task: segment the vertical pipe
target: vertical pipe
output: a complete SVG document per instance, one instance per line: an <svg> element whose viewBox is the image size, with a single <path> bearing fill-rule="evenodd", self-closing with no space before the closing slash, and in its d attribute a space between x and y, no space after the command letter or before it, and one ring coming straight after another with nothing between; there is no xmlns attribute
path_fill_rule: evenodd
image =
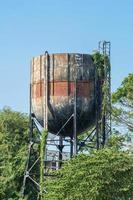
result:
<svg viewBox="0 0 133 200"><path fill-rule="evenodd" d="M99 112L98 97L98 88L99 90L98 85L98 78L97 65L95 67L95 91L94 89L95 93L95 102L96 116L96 147L98 151L99 148Z"/></svg>
<svg viewBox="0 0 133 200"><path fill-rule="evenodd" d="M47 134L46 134L48 130L48 74L49 76L48 71L49 64L48 61L48 53L46 50L45 54L45 58L44 75L44 132L43 130L41 139L40 148L40 164L41 162L40 171L40 195L39 195L41 200L45 199L43 197L44 180L45 164L44 159L46 152L45 153L46 148L46 144Z"/></svg>
<svg viewBox="0 0 133 200"><path fill-rule="evenodd" d="M43 94L42 96L43 92L43 89L45 89L41 86L43 85L42 80L42 70L43 72L42 67L44 67L43 63L42 59L43 61L43 57L44 56L40 55L40 91L41 105L41 114L43 117Z"/></svg>
<svg viewBox="0 0 133 200"><path fill-rule="evenodd" d="M109 41L109 54L108 52L109 56L109 113L110 111L109 116L109 122L110 130L109 129L110 133L111 135L111 126L112 128L111 119L111 72L110 59L111 59L110 56L111 47L111 43Z"/></svg>
<svg viewBox="0 0 133 200"><path fill-rule="evenodd" d="M72 158L73 154L73 138L71 136L70 141L70 158Z"/></svg>
<svg viewBox="0 0 133 200"><path fill-rule="evenodd" d="M70 69L69 58L69 54L67 54L67 58L68 68L68 76L67 77L68 81L67 79L68 84L67 88L68 86L68 99L70 94L70 88L69 90L70 84Z"/></svg>
<svg viewBox="0 0 133 200"><path fill-rule="evenodd" d="M73 136L73 145L74 149L73 152L75 156L77 153L77 118L76 120L77 116L77 67L75 63L75 69L74 84L74 109L73 124L74 131Z"/></svg>
<svg viewBox="0 0 133 200"><path fill-rule="evenodd" d="M62 160L63 146L63 140L62 136L59 136L59 167L60 169L62 164Z"/></svg>
<svg viewBox="0 0 133 200"><path fill-rule="evenodd" d="M51 78L53 79L52 82L52 95L54 96L54 53L52 56L52 77Z"/></svg>
<svg viewBox="0 0 133 200"><path fill-rule="evenodd" d="M31 78L32 68L32 62L31 60L30 68L30 87L29 100L29 104L30 108L29 109L29 113L31 116L31 101L32 95L31 97L32 93L31 94L32 87L32 83L31 82L32 82ZM33 58L33 62L34 64L34 60ZM34 65L33 64L33 66L34 66Z"/></svg>
<svg viewBox="0 0 133 200"><path fill-rule="evenodd" d="M46 63L45 61L44 77L44 129L47 130L48 128L48 53L46 50L45 55L45 59Z"/></svg>
<svg viewBox="0 0 133 200"><path fill-rule="evenodd" d="M34 74L34 57L33 60L30 65L30 89L29 100L30 104L29 113L30 111L29 116L29 128L30 126L29 134L29 138L31 143L33 139L33 121L32 116L33 118L32 114L33 116L32 111L32 98L34 98L34 89L33 91L34 87L33 89L31 88L35 86L34 85L33 82L34 84L34 79L32 78L32 74Z"/></svg>

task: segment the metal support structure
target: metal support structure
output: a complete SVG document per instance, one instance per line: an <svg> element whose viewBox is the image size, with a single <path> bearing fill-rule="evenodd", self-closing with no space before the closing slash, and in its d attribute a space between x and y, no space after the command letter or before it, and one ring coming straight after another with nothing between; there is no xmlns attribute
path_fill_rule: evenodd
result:
<svg viewBox="0 0 133 200"><path fill-rule="evenodd" d="M99 101L99 97L101 97L100 93L101 94L99 86L100 86L100 83L97 71L97 67L96 65L95 74L95 104L96 110L95 108L96 112L95 111L96 119L96 126L95 124L96 130L95 129L96 133L96 149L98 150L100 147L100 116L101 112L100 108L101 109Z"/></svg>
<svg viewBox="0 0 133 200"><path fill-rule="evenodd" d="M63 153L64 144L63 146L63 140L62 136L59 136L59 143L58 147L59 151L59 168L61 168L63 157L62 155Z"/></svg>
<svg viewBox="0 0 133 200"><path fill-rule="evenodd" d="M107 41L100 41L98 46L98 50L101 55L102 57L103 55L103 78L99 77L98 66L96 66L95 75L95 103L96 111L95 116L96 114L96 119L94 127L94 129L90 130L89 129L88 135L83 139L85 140L80 140L80 143L78 144L79 148L78 147L78 152L82 150L82 147L85 147L86 145L90 148L96 148L97 150L104 147L110 134L111 134L111 74L110 57L110 53L111 43Z"/></svg>
<svg viewBox="0 0 133 200"><path fill-rule="evenodd" d="M22 197L24 197L27 192L27 189L30 190L29 188L25 188L27 187L29 182L35 188L36 192L37 199L41 199L40 194L40 163L39 146L41 141L41 137L43 129L48 131L48 117L49 87L49 56L47 51L45 52L46 60L44 70L44 100L43 105L44 111L43 109L44 117L44 124L42 128L36 117L32 111L32 86L30 82L30 114L29 121L30 125L29 132L29 147L27 159L24 176L22 188ZM68 159L77 153L77 143L76 122L76 75L75 78L75 82L74 103L74 111L72 115L66 121L61 128L54 137L53 139L49 138L47 138L46 142L46 146L49 147L52 145L56 148L56 152L55 152L51 155L50 149L46 151L46 155L44 155L44 176L46 177L53 176L49 173L49 169L58 169L61 167L63 159L63 148L68 145L64 143L66 143L66 138L60 137L60 133L68 123L72 120L74 125L73 128L74 132L73 134L73 138L68 140L67 142L70 144L71 148L70 155L67 159ZM50 161L48 158L49 156L53 157ZM53 168L52 164L56 164L57 165Z"/></svg>
<svg viewBox="0 0 133 200"><path fill-rule="evenodd" d="M25 194L26 185L27 179L31 181L34 186L38 191L39 193L40 189L40 172L36 175L34 171L34 169L38 164L38 170L41 170L39 169L40 163L40 156L38 152L39 152L39 145L42 138L41 136L42 132L39 130L38 125L39 123L36 118L34 114L33 112L32 114L32 86L30 81L30 116L29 123L30 121L29 138L29 146L28 157L25 170L23 182L22 191L22 196L26 195ZM43 104L44 110L44 126L42 130L48 130L48 90L49 72L49 56L47 51L45 52L46 60L46 61L44 69L44 92L45 90L44 97L44 106ZM40 196L38 192L38 197L40 200ZM36 146L35 148L34 150L34 146ZM45 166L44 164L44 168L45 170ZM31 82L31 77L30 80ZM30 73L31 75L31 72ZM44 163L45 165L45 162ZM44 174L44 171L43 172Z"/></svg>
<svg viewBox="0 0 133 200"><path fill-rule="evenodd" d="M103 55L104 57L104 77L102 89L102 102L101 119L101 126L102 142L102 146L104 146L108 138L108 137L111 133L111 72L110 59L110 55L111 43L108 41L102 41L100 42L99 43L99 53Z"/></svg>
<svg viewBox="0 0 133 200"><path fill-rule="evenodd" d="M70 138L70 158L72 158L73 154L73 138Z"/></svg>
<svg viewBox="0 0 133 200"><path fill-rule="evenodd" d="M99 53L104 56L104 75L102 87L101 86L101 81L98 77L97 67L95 73L95 98L96 114L96 120L94 125L83 140L79 140L77 137L77 69L75 64L74 90L73 103L73 113L66 121L62 126L55 136L49 136L46 140L46 155L44 155L44 177L54 176L50 173L50 169L59 169L62 164L64 159L69 159L78 153L82 151L82 147L86 146L90 148L94 148L98 149L102 148L105 144L107 140L108 136L111 132L111 98L110 65L110 42L102 41L104 42L99 42ZM41 139L41 130L48 130L48 116L49 94L49 55L47 51L45 52L46 60L44 71L44 100L43 104L44 108L43 112L44 114L44 124L42 128L39 123L36 118L36 117L32 111L32 106L31 83L30 86L30 122L29 145L27 161L24 176L22 190L22 196L24 196L27 191L26 186L27 188L27 183L31 182L36 187L38 195L40 190L39 175L40 177L39 167L40 163L39 146ZM60 133L64 128L71 121L73 121L73 134L71 138L60 137ZM65 152L65 147L69 146L69 152ZM103 100L106 102L103 108ZM56 148L56 150L51 150L52 148Z"/></svg>
<svg viewBox="0 0 133 200"><path fill-rule="evenodd" d="M38 143L38 137L40 137L40 134L36 128L37 134L38 135L34 136L34 131L35 127L36 127L34 118L35 118L34 114L31 113L30 116L30 128L29 133L30 137L29 140L30 138L29 144L28 153L26 165L24 176L22 190L22 197L24 197L26 188L26 186L29 182L33 185L37 192L37 194L40 189L39 181L39 177L40 176L36 175L35 168L38 164L39 167L40 162L40 158L38 153L36 153L39 152L39 148L37 147L36 151L38 152L35 152L34 146Z"/></svg>

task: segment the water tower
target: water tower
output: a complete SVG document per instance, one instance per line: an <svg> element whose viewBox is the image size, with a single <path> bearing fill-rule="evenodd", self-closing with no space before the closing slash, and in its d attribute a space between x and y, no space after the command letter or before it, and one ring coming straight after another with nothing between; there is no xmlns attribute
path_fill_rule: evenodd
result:
<svg viewBox="0 0 133 200"><path fill-rule="evenodd" d="M99 45L98 53L103 56L102 71L103 75L99 77L99 63L96 63L92 55L77 53L59 53L49 54L46 50L45 54L33 58L31 62L30 96L30 139L28 156L25 173L22 192L24 195L27 180L31 181L39 191L40 187L38 180L38 176L33 176L32 171L37 164L39 167L39 154L34 146L39 144L41 140L41 132L43 129L47 129L49 133L46 142L46 153L44 161L45 176L51 176L48 173L48 169L54 167L54 169L60 168L64 158L68 159L79 152L86 144L90 144L90 147L98 149L103 147L111 131L111 120L110 75L110 42L102 41ZM77 137L86 133L82 140ZM70 150L65 154L65 148ZM34 160L33 155L37 151Z"/></svg>

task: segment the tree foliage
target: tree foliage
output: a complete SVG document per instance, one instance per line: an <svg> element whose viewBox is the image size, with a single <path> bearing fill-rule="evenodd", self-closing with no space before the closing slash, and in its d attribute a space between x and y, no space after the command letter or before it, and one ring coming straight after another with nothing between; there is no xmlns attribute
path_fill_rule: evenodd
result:
<svg viewBox="0 0 133 200"><path fill-rule="evenodd" d="M28 120L27 115L26 115L22 113L12 111L10 108L4 108L0 113L0 158L1 166L0 171L1 169L0 184L0 198L3 200L18 200L19 198L19 194L22 183L24 168L25 164L26 156L28 129Z"/></svg>
<svg viewBox="0 0 133 200"><path fill-rule="evenodd" d="M117 91L113 93L112 97L113 99L113 103L117 103L118 102L122 105L128 107L133 108L133 74L129 74L122 82L121 86L117 89Z"/></svg>
<svg viewBox="0 0 133 200"><path fill-rule="evenodd" d="M114 119L118 124L123 125L130 131L133 132L133 74L129 74L123 81L120 87L112 94L112 98L113 106L112 114L114 118Z"/></svg>
<svg viewBox="0 0 133 200"><path fill-rule="evenodd" d="M121 152L111 149L105 149L93 152L90 156L81 154L77 156L65 164L61 170L56 173L57 177L53 180L48 181L47 189L49 193L45 196L45 200L87 200L85 199L92 200L131 200L133 196L133 156L129 155L125 152Z"/></svg>

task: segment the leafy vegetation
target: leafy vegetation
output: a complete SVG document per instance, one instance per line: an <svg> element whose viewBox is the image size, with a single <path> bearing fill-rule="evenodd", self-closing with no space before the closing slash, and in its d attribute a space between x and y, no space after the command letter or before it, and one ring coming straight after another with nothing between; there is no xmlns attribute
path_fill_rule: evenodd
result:
<svg viewBox="0 0 133 200"><path fill-rule="evenodd" d="M117 200L119 199L124 200L128 200L133 199L133 157L125 152L120 152L113 149L104 149L93 153L89 156L83 154L79 155L68 162L64 165L62 169L56 172L57 178L48 182L47 190L48 188L48 194L45 198L45 200L75 200Z"/></svg>
<svg viewBox="0 0 133 200"><path fill-rule="evenodd" d="M23 114L24 113L15 112L8 108L4 108L0 113L0 158L1 166L0 171L1 169L0 182L0 198L3 200L17 200L19 199L19 195L20 189L22 185L23 175L25 164L26 157L26 153L28 134L28 120L27 115Z"/></svg>
<svg viewBox="0 0 133 200"><path fill-rule="evenodd" d="M96 52L92 54L92 57L93 61L97 68L97 76L101 78L101 80L104 76L104 68L105 56L99 53L100 52Z"/></svg>
<svg viewBox="0 0 133 200"><path fill-rule="evenodd" d="M44 180L45 182L44 177L44 158L46 147L46 138L48 133L45 129L42 133L42 137L40 147L40 199L43 200L43 198L45 194L44 187L45 187Z"/></svg>
<svg viewBox="0 0 133 200"><path fill-rule="evenodd" d="M114 119L118 124L123 125L130 131L133 132L133 74L129 74L123 81L121 85L112 95L112 101L114 105L113 108L113 113Z"/></svg>

